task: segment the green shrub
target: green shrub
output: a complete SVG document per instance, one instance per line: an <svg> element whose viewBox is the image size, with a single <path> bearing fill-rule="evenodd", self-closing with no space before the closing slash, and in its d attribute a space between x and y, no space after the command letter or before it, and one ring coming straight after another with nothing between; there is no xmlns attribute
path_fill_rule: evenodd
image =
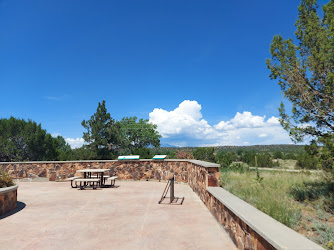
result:
<svg viewBox="0 0 334 250"><path fill-rule="evenodd" d="M265 153L263 154L259 154L255 155L257 156L257 166L261 168L272 168L276 166L273 162L272 159L271 155L269 153Z"/></svg>
<svg viewBox="0 0 334 250"><path fill-rule="evenodd" d="M206 147L202 148L197 148L197 149L193 151L193 155L195 159L200 160L212 162L216 162L214 154L214 148L212 147Z"/></svg>
<svg viewBox="0 0 334 250"><path fill-rule="evenodd" d="M13 180L7 172L3 171L1 172L0 173L0 188L9 187L15 185Z"/></svg>
<svg viewBox="0 0 334 250"><path fill-rule="evenodd" d="M298 160L296 166L297 168L302 169L315 169L317 168L318 160L314 156L307 153L302 154L298 155L297 160Z"/></svg>
<svg viewBox="0 0 334 250"><path fill-rule="evenodd" d="M307 200L313 201L316 200L319 202L320 199L323 199L323 208L327 211L331 212L332 214L334 211L334 182L314 181L304 181L304 182L296 184L290 187L289 192L293 197L296 200L300 202Z"/></svg>
<svg viewBox="0 0 334 250"><path fill-rule="evenodd" d="M143 147L144 148L137 149L133 151L133 154L136 155L140 155L140 158L145 159L150 159L154 156L153 155L150 150L151 149L147 148Z"/></svg>
<svg viewBox="0 0 334 250"><path fill-rule="evenodd" d="M300 201L305 201L306 199L310 200L314 200L318 198L318 195L316 191L309 188L310 187L306 187L303 185L296 185L290 188L290 193L294 198L295 200Z"/></svg>
<svg viewBox="0 0 334 250"><path fill-rule="evenodd" d="M275 151L273 154L273 158L276 159L283 159L284 156L282 152L280 151Z"/></svg>
<svg viewBox="0 0 334 250"><path fill-rule="evenodd" d="M287 153L287 155L286 153L282 159L288 160L288 159L292 160L296 160L296 158L295 154L291 153Z"/></svg>
<svg viewBox="0 0 334 250"><path fill-rule="evenodd" d="M217 153L215 157L216 157L216 162L222 166L222 167L227 168L230 166L233 161L231 152L228 152L221 151L217 152Z"/></svg>

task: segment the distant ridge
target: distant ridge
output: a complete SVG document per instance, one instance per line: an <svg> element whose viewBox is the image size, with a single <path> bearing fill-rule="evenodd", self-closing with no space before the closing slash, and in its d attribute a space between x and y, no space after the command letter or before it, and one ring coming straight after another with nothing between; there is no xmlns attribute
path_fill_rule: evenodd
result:
<svg viewBox="0 0 334 250"><path fill-rule="evenodd" d="M304 146L306 145L283 144L276 144L274 145L262 145L240 146L214 146L216 152L219 151L234 151L241 150L246 151L267 152L271 152L280 151L284 153L295 153L299 152L304 151ZM169 144L161 144L163 145L159 148L155 148L157 149L168 150L173 150L177 148L179 150L188 150L192 151L201 147L176 147L171 145L169 146L164 146Z"/></svg>
<svg viewBox="0 0 334 250"><path fill-rule="evenodd" d="M161 144L160 148L178 148L180 147L176 146L170 144L164 143L166 144Z"/></svg>

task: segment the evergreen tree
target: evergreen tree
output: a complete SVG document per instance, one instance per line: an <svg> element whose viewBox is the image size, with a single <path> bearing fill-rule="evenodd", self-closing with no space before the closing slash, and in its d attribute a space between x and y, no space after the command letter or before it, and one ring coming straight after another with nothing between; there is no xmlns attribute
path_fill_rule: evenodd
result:
<svg viewBox="0 0 334 250"><path fill-rule="evenodd" d="M232 152L230 152L218 151L215 158L216 158L216 162L220 164L221 166L226 168L230 166L232 164L233 160L232 158L233 156Z"/></svg>
<svg viewBox="0 0 334 250"><path fill-rule="evenodd" d="M194 150L193 155L195 159L200 160L212 162L216 162L216 161L214 153L214 148L212 147L204 147L202 148L196 148L198 149Z"/></svg>
<svg viewBox="0 0 334 250"><path fill-rule="evenodd" d="M328 4L323 6L323 16L320 18L317 12L318 6L316 0L302 0L299 9L299 15L295 25L297 28L295 34L298 41L296 45L291 38L285 39L280 35L274 37L270 50L272 58L267 60L267 66L271 70L270 79L277 79L284 95L293 105L291 113L287 112L283 103L279 109L281 118L280 121L284 129L288 130L292 139L296 142L302 142L305 136L309 136L314 139L313 144L319 144L324 147L316 147L318 159L325 170L333 171L334 167L334 0L329 1Z"/></svg>
<svg viewBox="0 0 334 250"><path fill-rule="evenodd" d="M72 150L70 146L65 140L62 136L58 135L55 139L56 141L56 145L58 153L58 160L62 161L71 160L72 156Z"/></svg>
<svg viewBox="0 0 334 250"><path fill-rule="evenodd" d="M114 120L108 112L105 106L105 100L98 104L97 111L92 115L90 120L87 121L83 120L81 124L88 131L83 133L83 138L88 144L87 146L93 151L98 159L112 159L117 152L120 144L120 134L119 127L118 123Z"/></svg>
<svg viewBox="0 0 334 250"><path fill-rule="evenodd" d="M43 129L41 128L41 124L37 124L36 122L30 120L26 121L22 119L17 119L12 117L9 119L0 119L0 161L30 161L53 160L58 160L59 154L57 148L57 140L48 133Z"/></svg>

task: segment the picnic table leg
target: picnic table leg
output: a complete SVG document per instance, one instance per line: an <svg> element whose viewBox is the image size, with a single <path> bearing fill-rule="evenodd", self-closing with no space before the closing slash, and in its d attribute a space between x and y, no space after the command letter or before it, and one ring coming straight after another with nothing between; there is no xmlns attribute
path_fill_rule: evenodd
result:
<svg viewBox="0 0 334 250"><path fill-rule="evenodd" d="M83 187L81 180L80 182L80 190L84 190L85 183L84 181L84 185Z"/></svg>
<svg viewBox="0 0 334 250"><path fill-rule="evenodd" d="M75 186L73 186L73 181L75 180L71 180L71 187L73 188L77 188L78 187L76 183L75 181Z"/></svg>
<svg viewBox="0 0 334 250"><path fill-rule="evenodd" d="M104 173L102 171L101 176L101 181L100 185L102 188L103 182L103 177Z"/></svg>
<svg viewBox="0 0 334 250"><path fill-rule="evenodd" d="M84 173L84 177L86 180L87 176L87 173L85 171ZM81 188L81 181L80 183L80 190ZM86 185L85 181L84 184L85 185Z"/></svg>

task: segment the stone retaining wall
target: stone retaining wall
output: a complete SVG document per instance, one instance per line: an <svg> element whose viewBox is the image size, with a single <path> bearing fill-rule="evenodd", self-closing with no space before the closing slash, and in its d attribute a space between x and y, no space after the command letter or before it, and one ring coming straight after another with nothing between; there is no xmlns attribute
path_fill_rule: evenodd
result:
<svg viewBox="0 0 334 250"><path fill-rule="evenodd" d="M17 191L18 185L15 185L15 186L3 188L0 188L0 216L1 216L12 210L16 208L17 204Z"/></svg>
<svg viewBox="0 0 334 250"><path fill-rule="evenodd" d="M239 249L246 249L269 250L276 249L248 225L237 216L221 202L213 195L207 191L204 202L210 211L219 223L223 226L225 230L229 235L232 240Z"/></svg>
<svg viewBox="0 0 334 250"><path fill-rule="evenodd" d="M220 187L208 187L204 202L210 211L221 225L223 226L233 241L239 249L254 249L258 250L285 249L315 250L323 248L308 239L302 235L282 224L266 214L265 214L249 204Z"/></svg>
<svg viewBox="0 0 334 250"><path fill-rule="evenodd" d="M0 170L4 170L10 174L13 178L28 178L47 177L51 181L61 181L79 174L75 171L86 168L103 169L110 169L111 173L117 175L120 179L147 180L151 179L158 180L167 180L169 175L174 174L176 182L181 182L188 183L199 196L203 198L206 191L206 187L211 186L219 186L220 184L219 169L220 165L196 160L165 160L161 161L147 160L117 161L118 160L103 160L99 161L83 161L35 162L16 162L0 163Z"/></svg>

